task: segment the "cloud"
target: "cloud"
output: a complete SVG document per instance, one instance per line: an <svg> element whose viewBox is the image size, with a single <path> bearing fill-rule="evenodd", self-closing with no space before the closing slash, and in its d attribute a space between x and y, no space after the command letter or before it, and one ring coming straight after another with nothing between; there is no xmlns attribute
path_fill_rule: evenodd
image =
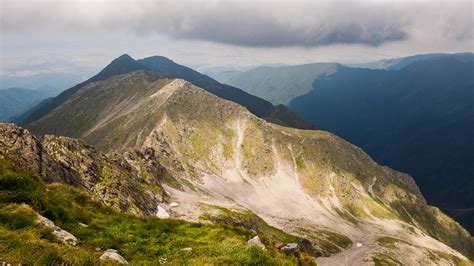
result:
<svg viewBox="0 0 474 266"><path fill-rule="evenodd" d="M472 2L438 2L434 4L425 1L413 3L408 2L394 3L371 1L264 1L254 2L232 1L152 1L144 0L134 1L126 0L112 1L108 0L94 1L88 0L52 1L38 1L2 0L1 31L12 33L33 30L57 30L69 32L100 31L114 31L131 32L138 36L145 37L152 34L164 35L176 39L206 41L244 47L318 47L339 44L360 44L370 46L378 46L385 43L405 40L416 35L438 35L442 38L461 40L471 40L473 36Z"/></svg>

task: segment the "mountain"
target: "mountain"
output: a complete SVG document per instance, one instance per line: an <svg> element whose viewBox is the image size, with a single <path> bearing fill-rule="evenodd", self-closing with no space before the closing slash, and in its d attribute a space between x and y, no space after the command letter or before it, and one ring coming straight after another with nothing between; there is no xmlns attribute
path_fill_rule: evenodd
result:
<svg viewBox="0 0 474 266"><path fill-rule="evenodd" d="M267 100L276 105L281 104L288 105L293 98L303 95L309 92L312 88L313 81L320 76L328 75L337 71L339 65L335 63L314 63L312 64L290 66L282 66L276 67L264 66L241 72L225 73L228 75L217 75L219 81L242 89L249 93Z"/></svg>
<svg viewBox="0 0 474 266"><path fill-rule="evenodd" d="M379 61L365 63L355 64L348 64L346 66L359 68L380 69L395 70L399 70L413 63L424 60L431 59L450 58L458 60L464 62L470 62L474 60L473 53L466 52L466 53L447 54L441 53L422 54L404 57L398 58L378 60Z"/></svg>
<svg viewBox="0 0 474 266"><path fill-rule="evenodd" d="M271 103L233 87L218 82L187 67L178 64L164 57L159 56L155 56L139 60L138 61L125 54L114 60L100 72L88 80L65 91L55 98L49 103L40 107L35 111L24 121L13 121L25 125L41 118L60 105L65 102L76 92L90 83L103 80L116 75L128 73L138 70L148 70L172 77L185 79L194 84L201 87L214 94L225 99L233 101L242 105L250 111L258 116L263 116L271 112L274 107ZM280 119L286 125L293 126L291 121L284 121Z"/></svg>
<svg viewBox="0 0 474 266"><path fill-rule="evenodd" d="M380 163L411 174L430 203L450 212L469 230L474 231L474 223L472 212L474 205L473 191L474 187L474 167L471 154L474 147L474 67L473 61L462 61L449 57L443 57L418 61L407 66L398 71L374 70L342 67L335 74L320 78L315 83L312 91L291 101L290 107L308 121L318 126L318 128L332 132L360 147Z"/></svg>
<svg viewBox="0 0 474 266"><path fill-rule="evenodd" d="M0 92L0 121L4 121L12 116L27 110L38 103L45 99L49 97L55 96L57 92L56 88L44 87L36 89L29 89L14 87L15 88L1 89Z"/></svg>
<svg viewBox="0 0 474 266"><path fill-rule="evenodd" d="M387 263L400 262L406 264L460 263L474 257L474 241L467 231L438 209L428 205L410 176L378 165L360 149L328 132L289 128L270 123L256 116L242 106L214 95L185 80L171 78L152 71L140 70L89 83L44 117L28 126L31 131L41 135L45 132L80 138L104 153L122 155L137 160L129 165L159 165L163 170L161 187L166 191L166 207L174 201L171 216L190 221L208 221L242 226L257 233L269 225L261 225L262 221L282 230L270 234L277 237L282 232L301 239L295 243L311 256L317 256L319 264L339 265L349 258L356 265L381 261ZM161 176L142 166L143 178ZM52 154L74 155L51 147ZM135 153L151 155L143 162Z"/></svg>
<svg viewBox="0 0 474 266"><path fill-rule="evenodd" d="M172 205L161 183L167 176L166 170L157 163L151 150L144 153L131 151L122 155L101 153L80 140L63 137L48 136L41 142L26 130L11 124L0 124L0 244L0 259L3 264L66 265L114 265L126 262L133 264L161 264L165 263L198 265L203 264L244 264L255 263L267 265L312 265L314 260L302 249L302 255L288 256L274 248L275 243L286 241L300 242L300 238L285 233L245 213L254 220L243 220L252 225L252 230L236 225L191 223L175 219L161 219L156 217L157 209L165 213L172 213ZM266 245L265 249L245 243L257 233ZM106 253L112 261L104 261Z"/></svg>
<svg viewBox="0 0 474 266"><path fill-rule="evenodd" d="M26 68L14 69L14 72L24 72L29 73L37 71L39 73L31 75L0 75L0 89L5 89L13 87L33 88L42 87L46 87L59 88L61 91L85 80L84 76L85 78L91 74L87 71L78 71L74 73L66 73L58 71L53 71L49 72L49 68L48 66L38 66L37 68L33 69ZM48 72L41 73L41 71L47 70Z"/></svg>

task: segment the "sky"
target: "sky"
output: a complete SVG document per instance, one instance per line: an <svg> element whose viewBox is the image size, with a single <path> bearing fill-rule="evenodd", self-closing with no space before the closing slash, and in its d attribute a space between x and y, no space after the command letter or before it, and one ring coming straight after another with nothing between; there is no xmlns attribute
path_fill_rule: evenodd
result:
<svg viewBox="0 0 474 266"><path fill-rule="evenodd" d="M0 77L21 77L50 72L77 73L93 73L102 68L114 58L126 53L137 59L154 55L163 55L179 63L199 69L221 66L244 67L266 64L297 64L317 62L361 63L386 58L393 58L422 53L441 52L469 52L474 50L474 1L441 0L395 1L366 0L352 1L315 1L303 0L283 1L269 0L255 1L191 0L185 1L115 0L0 0Z"/></svg>

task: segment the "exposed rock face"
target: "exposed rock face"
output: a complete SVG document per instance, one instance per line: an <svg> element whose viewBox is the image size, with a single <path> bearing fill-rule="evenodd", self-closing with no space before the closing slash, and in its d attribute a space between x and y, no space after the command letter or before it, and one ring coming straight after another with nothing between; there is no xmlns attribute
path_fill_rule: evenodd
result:
<svg viewBox="0 0 474 266"><path fill-rule="evenodd" d="M165 199L165 195L161 185L160 177L166 172L153 157L153 152L125 152L124 156L116 154L107 155L94 149L80 140L64 137L46 136L42 143L26 130L11 124L0 124L0 155L13 161L20 169L35 172L46 182L60 182L85 189L94 197L106 204L122 211L138 215L145 215L150 216L155 214L157 204Z"/></svg>
<svg viewBox="0 0 474 266"><path fill-rule="evenodd" d="M66 244L69 244L75 246L77 243L77 239L75 236L68 232L55 225L52 221L38 214L37 213L37 217L35 221L36 223L49 229L52 230L52 234L59 240Z"/></svg>
<svg viewBox="0 0 474 266"><path fill-rule="evenodd" d="M111 249L107 249L100 257L101 261L102 260L108 261L107 260L116 262L120 264L128 264L128 263L121 255L117 253L117 250Z"/></svg>

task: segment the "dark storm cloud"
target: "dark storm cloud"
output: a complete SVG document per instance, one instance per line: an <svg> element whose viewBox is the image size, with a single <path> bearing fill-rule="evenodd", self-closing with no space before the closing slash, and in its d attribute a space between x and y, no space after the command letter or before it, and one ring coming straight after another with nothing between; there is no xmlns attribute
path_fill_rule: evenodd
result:
<svg viewBox="0 0 474 266"><path fill-rule="evenodd" d="M165 35L175 39L198 40L248 47L288 47L292 46L311 47L327 46L337 44L361 44L371 46L376 46L389 42L398 41L410 38L412 34L439 34L459 40L472 39L472 2L445 3L432 5L428 2L392 4L370 1L338 1L326 2L304 1L265 1L253 2L231 1L130 1L126 0L114 1L73 0L69 1L24 1L2 0L1 22L2 32L21 32L31 30L62 30L70 33L94 30L133 32L139 36L154 34Z"/></svg>

